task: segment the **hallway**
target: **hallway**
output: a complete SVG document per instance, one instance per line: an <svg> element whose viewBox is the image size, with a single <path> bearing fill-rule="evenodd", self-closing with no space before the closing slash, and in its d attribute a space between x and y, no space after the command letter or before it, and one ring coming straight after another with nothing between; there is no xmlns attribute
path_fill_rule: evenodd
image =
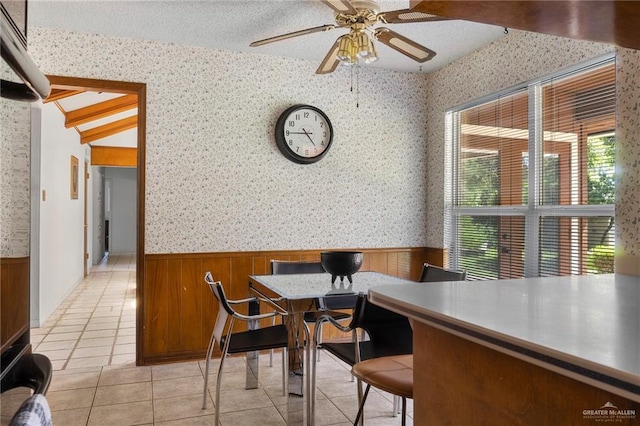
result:
<svg viewBox="0 0 640 426"><path fill-rule="evenodd" d="M59 370L110 365L135 365L135 343L136 287L135 256L131 254L113 254L100 264L93 266L88 276L76 288L41 327L31 329L31 341L35 352L45 354L52 362L54 370Z"/></svg>

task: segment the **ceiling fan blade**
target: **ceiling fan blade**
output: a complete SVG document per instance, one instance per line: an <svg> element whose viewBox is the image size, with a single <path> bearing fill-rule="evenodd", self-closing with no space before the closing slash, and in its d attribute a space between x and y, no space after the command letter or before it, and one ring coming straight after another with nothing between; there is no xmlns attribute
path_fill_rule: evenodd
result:
<svg viewBox="0 0 640 426"><path fill-rule="evenodd" d="M316 27L315 27L293 32L284 34L261 40L253 42L249 45L252 47L255 47L291 38L309 34L318 32L327 31L331 30L338 27L335 25L330 24Z"/></svg>
<svg viewBox="0 0 640 426"><path fill-rule="evenodd" d="M349 0L322 0L322 2L326 4L333 9L336 13L340 13L357 14L358 12L351 4Z"/></svg>
<svg viewBox="0 0 640 426"><path fill-rule="evenodd" d="M339 45L339 41L336 41L329 51L316 71L316 74L327 74L332 72L336 69L340 62L337 58L337 53Z"/></svg>
<svg viewBox="0 0 640 426"><path fill-rule="evenodd" d="M425 22L449 20L450 19L410 9L404 9L402 10L388 11L379 13L378 17L382 22L390 24L393 23L406 23Z"/></svg>
<svg viewBox="0 0 640 426"><path fill-rule="evenodd" d="M422 63L432 59L437 53L397 33L386 28L380 28L375 30L374 35L375 38L382 43L413 59L418 62Z"/></svg>

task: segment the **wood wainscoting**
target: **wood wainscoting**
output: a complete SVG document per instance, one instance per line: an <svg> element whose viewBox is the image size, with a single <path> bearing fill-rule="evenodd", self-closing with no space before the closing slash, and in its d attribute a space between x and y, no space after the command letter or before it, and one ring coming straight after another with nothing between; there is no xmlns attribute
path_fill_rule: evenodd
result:
<svg viewBox="0 0 640 426"><path fill-rule="evenodd" d="M293 251L238 252L230 253L150 254L144 256L144 278L142 291L138 293L141 298L138 315L139 323L137 339L137 365L144 365L204 358L218 308L203 279L205 271L211 271L215 279L221 281L230 300L248 297L248 275L270 274L270 260L319 260L321 250ZM442 266L446 255L445 250L430 248L390 248L386 249L357 249L364 252L362 271L374 271L418 281L424 262Z"/></svg>
<svg viewBox="0 0 640 426"><path fill-rule="evenodd" d="M30 258L28 257L10 258L0 258L0 344L2 353L15 343L29 343L30 315L30 303L29 299L30 291L29 274L30 262Z"/></svg>

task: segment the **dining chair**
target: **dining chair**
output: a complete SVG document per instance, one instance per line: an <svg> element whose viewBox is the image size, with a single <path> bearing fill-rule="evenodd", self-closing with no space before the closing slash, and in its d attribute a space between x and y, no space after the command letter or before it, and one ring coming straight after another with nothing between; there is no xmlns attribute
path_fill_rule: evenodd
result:
<svg viewBox="0 0 640 426"><path fill-rule="evenodd" d="M354 305L354 297L350 295L348 296L336 296L324 298L318 300L318 311L304 312L304 321L307 334L309 336L309 324L314 324L315 328L320 330L319 336L321 340L323 320L318 321L323 315L330 315L335 321L343 321L351 318L351 314L337 311L341 309L353 309ZM271 274L297 274L320 273L326 273L320 261L291 261L271 260ZM314 352L318 350L318 340L315 345ZM316 353L316 360L319 360L319 353ZM270 364L272 363L270 358Z"/></svg>
<svg viewBox="0 0 640 426"><path fill-rule="evenodd" d="M346 326L328 316L323 319L341 331L356 336L355 341L337 341L323 342L318 346L352 367L357 363L364 360L393 355L413 354L413 332L407 317L401 315L369 302L366 294L361 293L357 296L356 303L350 323ZM310 373L311 387L311 411L313 414L315 401L316 367L315 358L311 363ZM362 400L361 386L358 382L358 401ZM362 339L356 331L362 331L366 333L367 339ZM314 337L318 337L317 331Z"/></svg>
<svg viewBox="0 0 640 426"><path fill-rule="evenodd" d="M400 396L402 404L402 425L406 425L406 398L413 399L413 354L405 355L393 355L364 359L352 365L352 373L358 380L367 384L364 394L360 400L359 408L354 425L358 424L363 414L364 406L370 387L373 386L394 395L394 416L398 411L397 403ZM420 282L462 281L466 279L466 271L447 269L425 263L420 278Z"/></svg>
<svg viewBox="0 0 640 426"><path fill-rule="evenodd" d="M466 279L466 270L459 270L447 269L427 263L424 263L420 279L419 282L428 282L451 281L462 281Z"/></svg>
<svg viewBox="0 0 640 426"><path fill-rule="evenodd" d="M284 324L277 325L237 332L232 332L236 320L248 322L284 315L282 312L276 311L253 315L244 315L234 310L231 305L253 302L259 301L256 297L239 300L227 300L221 281L214 281L211 272L206 272L204 279L218 302L218 314L212 332L207 352L202 409L206 409L209 372L209 366L215 344L217 342L221 350L215 395L215 426L219 425L220 401L220 393L222 374L224 363L228 354L243 353L278 348L283 348L282 360L283 364L283 395L287 395L286 384L286 375L288 335L287 330Z"/></svg>

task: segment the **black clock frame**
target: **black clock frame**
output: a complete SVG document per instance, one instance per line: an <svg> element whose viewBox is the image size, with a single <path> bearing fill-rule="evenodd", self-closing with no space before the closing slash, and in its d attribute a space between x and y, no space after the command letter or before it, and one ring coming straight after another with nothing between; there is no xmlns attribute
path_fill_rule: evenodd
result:
<svg viewBox="0 0 640 426"><path fill-rule="evenodd" d="M299 164L312 164L319 161L328 153L333 141L333 128L331 122L326 114L318 108L310 105L302 104L297 104L286 109L279 117L276 123L275 130L275 138L276 144L281 153L288 159ZM292 113L300 109L310 109L321 115L328 125L329 136L329 140L326 147L323 152L313 157L305 157L298 155L291 150L284 135L284 128L287 120Z"/></svg>

